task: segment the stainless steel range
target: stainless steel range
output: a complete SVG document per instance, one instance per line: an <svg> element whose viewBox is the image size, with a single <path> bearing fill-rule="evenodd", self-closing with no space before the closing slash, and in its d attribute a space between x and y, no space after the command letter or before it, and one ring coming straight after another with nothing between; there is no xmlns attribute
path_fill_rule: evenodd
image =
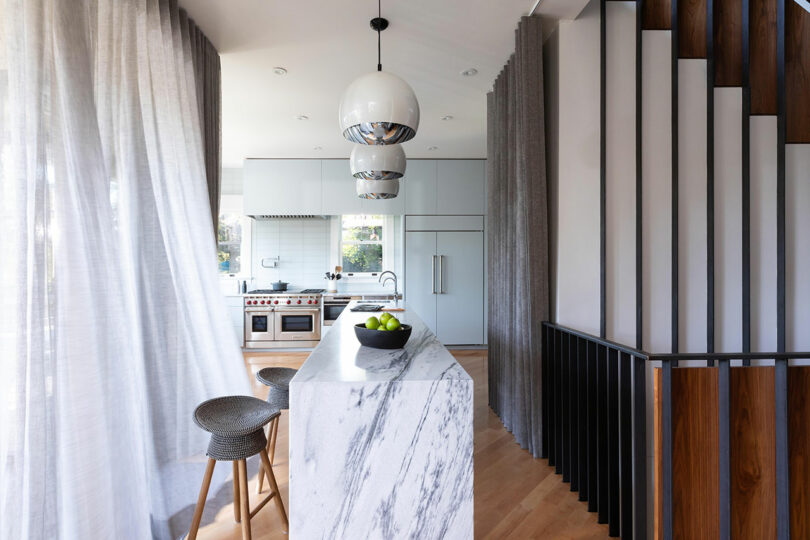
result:
<svg viewBox="0 0 810 540"><path fill-rule="evenodd" d="M254 290L244 296L245 348L254 349L293 347L315 347L321 339L321 294L308 290L295 293L266 290Z"/></svg>

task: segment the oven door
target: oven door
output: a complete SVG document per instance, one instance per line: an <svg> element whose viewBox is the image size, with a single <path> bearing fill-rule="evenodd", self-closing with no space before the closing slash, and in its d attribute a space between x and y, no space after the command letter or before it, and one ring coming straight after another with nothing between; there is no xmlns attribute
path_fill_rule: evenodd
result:
<svg viewBox="0 0 810 540"><path fill-rule="evenodd" d="M275 315L272 310L245 310L245 321L244 325L246 346L254 345L274 340L275 328L274 319Z"/></svg>
<svg viewBox="0 0 810 540"><path fill-rule="evenodd" d="M350 302L347 300L345 301L331 301L323 303L323 324L326 326L331 326L337 319Z"/></svg>
<svg viewBox="0 0 810 540"><path fill-rule="evenodd" d="M321 336L320 308L301 308L297 309L275 310L275 340L280 341L319 341Z"/></svg>

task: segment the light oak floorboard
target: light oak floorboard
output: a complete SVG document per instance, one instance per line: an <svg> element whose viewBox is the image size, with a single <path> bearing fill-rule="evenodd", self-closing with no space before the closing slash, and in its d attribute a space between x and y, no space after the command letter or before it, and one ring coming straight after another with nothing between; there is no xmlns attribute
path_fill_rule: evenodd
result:
<svg viewBox="0 0 810 540"><path fill-rule="evenodd" d="M544 460L536 459L520 448L487 404L487 367L486 350L452 350L453 355L474 379L475 481L475 539L602 539L608 537L607 526L598 524L596 514L587 512L587 503L578 501L578 497ZM246 352L244 356L254 395L265 400L269 389L255 380L255 372L267 366L299 368L308 356L307 352L277 353ZM288 488L288 412L283 410L278 430L275 460L273 468L285 506L289 509ZM198 536L199 540L237 540L241 538L241 527L235 523L232 504L219 510L214 522L202 527ZM290 538L282 530L281 519L277 512L264 508L251 521L253 540L278 540ZM267 487L261 496L255 493L257 479L255 475L250 481L249 497L251 509L267 494Z"/></svg>

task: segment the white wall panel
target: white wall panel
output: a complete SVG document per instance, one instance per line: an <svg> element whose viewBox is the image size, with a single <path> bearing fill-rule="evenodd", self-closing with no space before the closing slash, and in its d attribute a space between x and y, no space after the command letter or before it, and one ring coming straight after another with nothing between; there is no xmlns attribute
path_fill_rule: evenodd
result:
<svg viewBox="0 0 810 540"><path fill-rule="evenodd" d="M751 211L751 345L752 351L775 351L777 347L776 333L777 323L777 308L776 297L777 283L776 203L777 149L777 120L775 116L752 116L750 123Z"/></svg>
<svg viewBox="0 0 810 540"><path fill-rule="evenodd" d="M707 169L706 148L707 104L706 100L707 64L703 59L681 59L679 65L678 168L679 172L678 189L679 206L678 227L678 256L679 260L678 283L679 348L681 352L706 352L707 323L707 190L706 175Z"/></svg>
<svg viewBox="0 0 810 540"><path fill-rule="evenodd" d="M799 351L810 351L810 144L792 144L786 146L786 346L788 350Z"/></svg>
<svg viewBox="0 0 810 540"><path fill-rule="evenodd" d="M556 321L592 334L599 334L600 211L600 18L598 2L591 2L576 21L560 21L559 28L559 82L561 90L559 97L559 151L557 287Z"/></svg>
<svg viewBox="0 0 810 540"><path fill-rule="evenodd" d="M606 334L609 339L632 346L636 345L635 234L636 212L635 181L635 49L636 1L615 1L606 4L606 176L606 299L607 313Z"/></svg>
<svg viewBox="0 0 810 540"><path fill-rule="evenodd" d="M742 187L742 149L741 145L742 133L742 92L740 88L718 88L714 90L715 102L715 126L714 140L715 162L714 170L715 220L715 351L720 352L742 351Z"/></svg>
<svg viewBox="0 0 810 540"><path fill-rule="evenodd" d="M670 71L671 35L670 31L643 31L642 36L642 163L643 185L642 195L643 333L643 349L653 352L669 352L671 348L671 128L671 75Z"/></svg>

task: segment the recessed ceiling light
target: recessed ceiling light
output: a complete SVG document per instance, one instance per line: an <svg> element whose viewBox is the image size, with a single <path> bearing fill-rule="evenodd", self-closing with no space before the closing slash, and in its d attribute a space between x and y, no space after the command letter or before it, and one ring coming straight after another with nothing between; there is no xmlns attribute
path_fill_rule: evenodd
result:
<svg viewBox="0 0 810 540"><path fill-rule="evenodd" d="M438 150L438 146L430 146L426 149L429 151L434 151Z"/></svg>
<svg viewBox="0 0 810 540"><path fill-rule="evenodd" d="M272 72L276 75L282 76L287 74L287 70L283 67L274 67Z"/></svg>
<svg viewBox="0 0 810 540"><path fill-rule="evenodd" d="M296 116L296 119L300 121L305 121L309 119L310 118L306 115L300 115Z"/></svg>
<svg viewBox="0 0 810 540"><path fill-rule="evenodd" d="M478 74L478 70L475 68L469 68L461 72L462 77L463 76L468 77L474 76Z"/></svg>
<svg viewBox="0 0 810 540"><path fill-rule="evenodd" d="M455 118L451 115L445 115L441 117L442 122L443 121L449 121L454 119Z"/></svg>
<svg viewBox="0 0 810 540"><path fill-rule="evenodd" d="M314 145L313 150L318 151L322 150L324 148L321 146L315 146Z"/></svg>

